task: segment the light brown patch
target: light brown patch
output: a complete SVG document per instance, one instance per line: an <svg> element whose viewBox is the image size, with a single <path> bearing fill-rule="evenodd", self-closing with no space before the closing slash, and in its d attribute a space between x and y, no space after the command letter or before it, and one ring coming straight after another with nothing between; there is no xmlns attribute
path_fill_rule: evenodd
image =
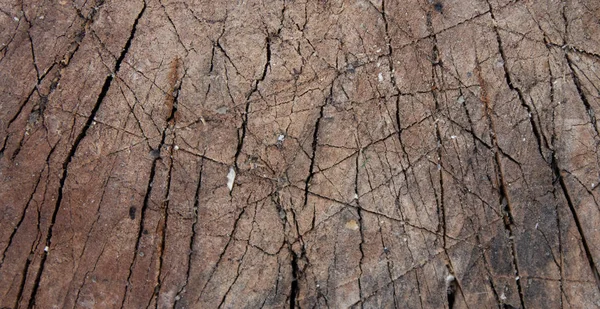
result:
<svg viewBox="0 0 600 309"><path fill-rule="evenodd" d="M355 220L350 220L346 222L345 226L347 229L354 230L354 231L359 229L359 225L357 221Z"/></svg>
<svg viewBox="0 0 600 309"><path fill-rule="evenodd" d="M171 62L169 71L168 80L169 86L165 101L165 104L167 107L168 112L167 119L171 118L171 115L173 115L171 121L175 121L176 114L172 114L176 112L173 110L176 96L176 92L179 85L179 71L181 60L177 55Z"/></svg>

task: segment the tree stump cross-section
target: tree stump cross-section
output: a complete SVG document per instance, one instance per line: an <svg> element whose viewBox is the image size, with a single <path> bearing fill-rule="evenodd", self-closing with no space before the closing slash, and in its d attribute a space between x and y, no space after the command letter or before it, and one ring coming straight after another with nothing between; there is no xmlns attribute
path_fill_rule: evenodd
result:
<svg viewBox="0 0 600 309"><path fill-rule="evenodd" d="M112 0L68 1L0 0L0 308L585 308L600 308L600 132L600 2L595 0L247 0L225 1Z"/></svg>

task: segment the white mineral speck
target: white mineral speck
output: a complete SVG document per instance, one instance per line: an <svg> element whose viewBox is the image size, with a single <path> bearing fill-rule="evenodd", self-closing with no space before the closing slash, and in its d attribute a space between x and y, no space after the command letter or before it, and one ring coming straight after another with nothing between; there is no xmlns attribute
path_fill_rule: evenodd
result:
<svg viewBox="0 0 600 309"><path fill-rule="evenodd" d="M47 246L45 246L44 249L45 252L48 252L49 251L49 247Z"/></svg>
<svg viewBox="0 0 600 309"><path fill-rule="evenodd" d="M235 169L232 167L230 167L229 172L227 176L227 186L230 191L232 191L233 186L236 175Z"/></svg>
<svg viewBox="0 0 600 309"><path fill-rule="evenodd" d="M174 148L174 150L179 150L179 146L177 145L175 145Z"/></svg>
<svg viewBox="0 0 600 309"><path fill-rule="evenodd" d="M378 78L379 82L382 82L383 80L383 75L381 72L378 74Z"/></svg>
<svg viewBox="0 0 600 309"><path fill-rule="evenodd" d="M285 138L285 135L281 134L278 136L278 141L281 142L283 142Z"/></svg>
<svg viewBox="0 0 600 309"><path fill-rule="evenodd" d="M452 134L451 139L455 139L458 137L454 135L453 136Z"/></svg>
<svg viewBox="0 0 600 309"><path fill-rule="evenodd" d="M15 16L16 17L13 17L14 20L18 22L19 20L19 18Z"/></svg>

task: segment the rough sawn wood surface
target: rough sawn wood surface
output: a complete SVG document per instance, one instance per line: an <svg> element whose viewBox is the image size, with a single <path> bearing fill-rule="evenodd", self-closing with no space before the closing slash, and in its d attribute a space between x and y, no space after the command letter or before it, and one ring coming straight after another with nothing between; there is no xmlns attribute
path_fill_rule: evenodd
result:
<svg viewBox="0 0 600 309"><path fill-rule="evenodd" d="M600 0L283 0L188 0L78 0L70 1L0 0L0 308L597 308L600 304L600 135Z"/></svg>

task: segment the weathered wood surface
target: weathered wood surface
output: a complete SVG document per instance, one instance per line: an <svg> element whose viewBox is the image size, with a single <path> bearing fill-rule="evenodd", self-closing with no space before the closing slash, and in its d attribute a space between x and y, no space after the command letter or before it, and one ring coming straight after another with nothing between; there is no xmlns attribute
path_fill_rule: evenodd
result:
<svg viewBox="0 0 600 309"><path fill-rule="evenodd" d="M600 2L595 0L418 0L222 1L204 0L68 1L0 0L0 307L5 308L218 308L346 308L592 308L600 306L600 190L599 123L596 115L600 110Z"/></svg>

